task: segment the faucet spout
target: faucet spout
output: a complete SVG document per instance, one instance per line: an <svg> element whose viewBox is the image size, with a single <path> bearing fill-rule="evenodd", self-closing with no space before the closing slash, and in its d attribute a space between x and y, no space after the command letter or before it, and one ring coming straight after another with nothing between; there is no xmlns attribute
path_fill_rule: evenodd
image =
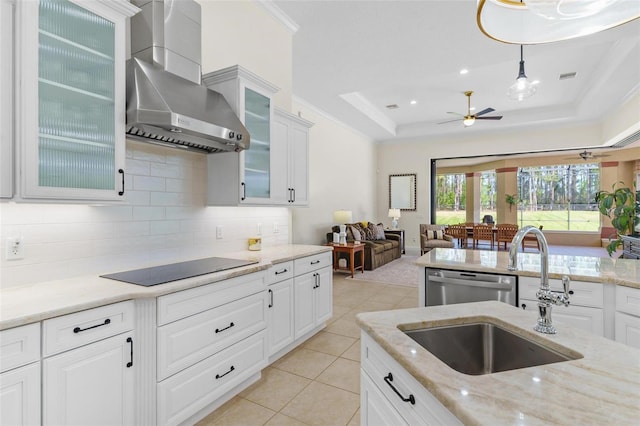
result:
<svg viewBox="0 0 640 426"><path fill-rule="evenodd" d="M541 230L533 226L527 226L522 228L517 232L512 241L509 253L508 271L517 271L517 261L518 247L526 235L530 233L535 235L539 244L541 257L540 288L537 292L539 317L536 325L533 329L539 332L549 334L555 334L556 330L552 323L551 314L551 309L554 304L568 306L569 304L569 290L570 282L569 277L563 276L562 280L564 293L552 291L550 289L548 277L548 245L545 237Z"/></svg>

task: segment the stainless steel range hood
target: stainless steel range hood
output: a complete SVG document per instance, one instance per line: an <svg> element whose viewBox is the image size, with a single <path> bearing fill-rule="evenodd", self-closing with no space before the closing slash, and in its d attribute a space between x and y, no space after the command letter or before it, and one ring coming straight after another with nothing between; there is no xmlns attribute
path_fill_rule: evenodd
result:
<svg viewBox="0 0 640 426"><path fill-rule="evenodd" d="M135 0L132 2L143 10L131 19L132 59L127 62L127 89L126 129L129 138L169 146L210 153L233 151L249 149L250 135L222 95L201 85L200 57L201 53L200 26L200 5L193 0Z"/></svg>

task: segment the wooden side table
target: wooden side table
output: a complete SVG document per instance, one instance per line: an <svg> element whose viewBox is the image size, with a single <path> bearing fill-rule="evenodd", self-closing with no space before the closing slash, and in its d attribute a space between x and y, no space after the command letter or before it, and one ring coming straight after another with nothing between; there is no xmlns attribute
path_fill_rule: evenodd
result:
<svg viewBox="0 0 640 426"><path fill-rule="evenodd" d="M333 263L334 271L350 271L352 278L354 277L354 273L356 269L360 269L364 274L364 244L355 244L350 242L345 245L330 243L326 245L333 247ZM340 268L338 262L339 258L338 253L347 253L349 256L349 265L345 268ZM360 252L360 265L356 267L355 264L355 253Z"/></svg>
<svg viewBox="0 0 640 426"><path fill-rule="evenodd" d="M405 254L405 230L403 229L385 229L384 231L385 233L389 233L400 236L400 242L401 254Z"/></svg>

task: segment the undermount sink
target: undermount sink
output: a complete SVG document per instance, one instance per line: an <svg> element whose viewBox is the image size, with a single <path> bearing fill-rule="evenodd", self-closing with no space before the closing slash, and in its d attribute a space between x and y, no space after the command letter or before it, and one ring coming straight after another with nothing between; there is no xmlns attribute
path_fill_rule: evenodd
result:
<svg viewBox="0 0 640 426"><path fill-rule="evenodd" d="M414 330L403 330L403 332L450 367L459 372L471 375L481 375L572 360L583 358L578 354L566 355L541 345L494 324L483 322L469 324L445 326Z"/></svg>

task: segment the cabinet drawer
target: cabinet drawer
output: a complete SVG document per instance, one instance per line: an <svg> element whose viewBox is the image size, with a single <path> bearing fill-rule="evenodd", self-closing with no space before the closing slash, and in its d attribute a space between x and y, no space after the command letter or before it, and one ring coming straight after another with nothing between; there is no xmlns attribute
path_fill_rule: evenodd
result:
<svg viewBox="0 0 640 426"><path fill-rule="evenodd" d="M261 292L161 327L158 330L158 380L162 380L182 370L240 340L261 330L266 327L266 292Z"/></svg>
<svg viewBox="0 0 640 426"><path fill-rule="evenodd" d="M274 265L267 270L267 275L266 280L267 284L271 284L289 279L294 276L294 261L289 261L287 262L279 263Z"/></svg>
<svg viewBox="0 0 640 426"><path fill-rule="evenodd" d="M296 276L300 275L328 266L332 266L332 256L331 252L325 252L314 255L294 260L294 270Z"/></svg>
<svg viewBox="0 0 640 426"><path fill-rule="evenodd" d="M48 356L125 332L133 329L134 323L134 301L125 301L63 316L43 321L43 356Z"/></svg>
<svg viewBox="0 0 640 426"><path fill-rule="evenodd" d="M616 310L620 312L624 312L633 315L640 316L640 289L617 285L615 290L616 292Z"/></svg>
<svg viewBox="0 0 640 426"><path fill-rule="evenodd" d="M361 367L386 398L410 425L422 424L463 425L460 421L416 380L396 361L366 333L361 332ZM391 385L406 399L413 395L415 405L408 401L403 401ZM392 380L384 379L392 374Z"/></svg>
<svg viewBox="0 0 640 426"><path fill-rule="evenodd" d="M40 323L35 323L0 331L0 372L2 372L40 360Z"/></svg>
<svg viewBox="0 0 640 426"><path fill-rule="evenodd" d="M574 292L570 297L570 305L603 308L604 289L604 285L600 283L595 283L579 281L571 281L570 286L570 290ZM536 293L540 286L540 280L537 278L521 277L519 281L519 298L525 299L537 300ZM552 291L563 291L561 280L555 279L550 279L549 284Z"/></svg>
<svg viewBox="0 0 640 426"><path fill-rule="evenodd" d="M262 291L266 289L264 272L258 272L229 279L203 286L159 297L157 301L158 325L163 325L207 310L255 293Z"/></svg>
<svg viewBox="0 0 640 426"><path fill-rule="evenodd" d="M234 345L161 382L157 386L157 424L166 425L174 425L179 424L192 415L217 399L243 381L262 370L266 365L266 333L262 331L241 341Z"/></svg>

